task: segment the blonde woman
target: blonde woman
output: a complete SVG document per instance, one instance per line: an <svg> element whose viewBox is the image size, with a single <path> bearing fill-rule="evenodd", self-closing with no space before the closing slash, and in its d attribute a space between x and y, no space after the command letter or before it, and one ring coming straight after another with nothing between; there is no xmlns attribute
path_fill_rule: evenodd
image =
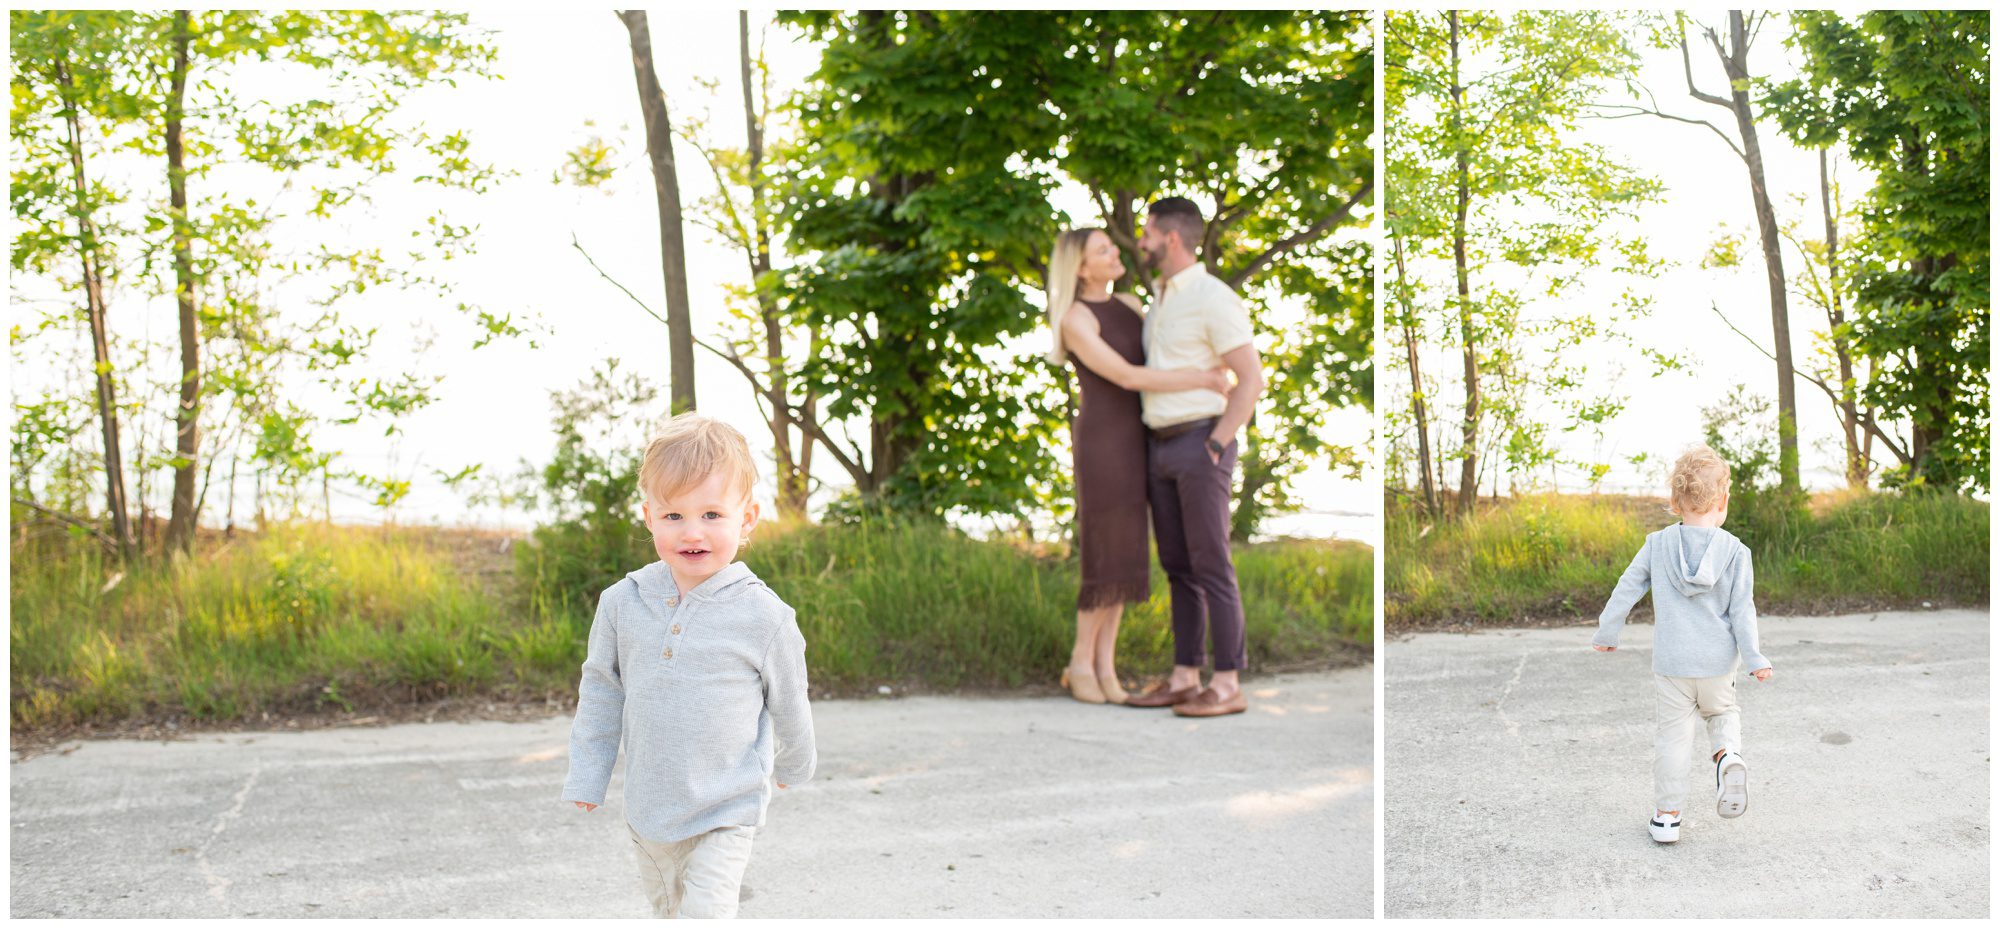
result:
<svg viewBox="0 0 2000 929"><path fill-rule="evenodd" d="M1226 369L1164 371L1145 367L1142 306L1136 297L1110 289L1126 272L1118 249L1104 229L1067 230L1058 236L1049 263L1047 295L1053 342L1048 361L1075 365L1080 403L1071 429L1081 571L1076 640L1061 683L1079 702L1124 704L1127 696L1116 674L1114 651L1123 604L1150 598L1149 509L1147 495L1147 430L1141 420L1140 391L1228 390Z"/></svg>

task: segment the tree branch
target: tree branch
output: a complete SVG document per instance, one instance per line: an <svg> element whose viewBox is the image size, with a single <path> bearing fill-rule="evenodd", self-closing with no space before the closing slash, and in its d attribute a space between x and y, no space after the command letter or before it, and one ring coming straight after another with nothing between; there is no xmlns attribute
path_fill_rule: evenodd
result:
<svg viewBox="0 0 2000 929"><path fill-rule="evenodd" d="M794 412L794 420L798 427L828 451L858 485L862 485L869 476L869 469L858 462L860 455L858 449L850 455L811 417L804 415L804 411L788 402L786 406Z"/></svg>
<svg viewBox="0 0 2000 929"><path fill-rule="evenodd" d="M1322 218L1307 229L1281 240L1255 257L1242 268L1230 274L1226 280L1232 288L1240 288L1243 283L1279 256L1323 237L1350 214L1353 208L1372 191L1374 182L1372 178L1363 182L1347 200L1332 213Z"/></svg>
<svg viewBox="0 0 2000 929"><path fill-rule="evenodd" d="M1912 463L1909 453L1897 445L1894 439L1881 428L1871 412L1862 413L1856 415L1867 430L1881 440L1903 465L1907 466ZM1711 309L1730 329L1741 337L1760 353L1775 362L1775 355L1760 344L1755 338L1744 332L1723 314L1712 301ZM1840 395L1823 380L1807 371L1794 368L1794 375L1820 388L1836 405L1841 402Z"/></svg>
<svg viewBox="0 0 2000 929"><path fill-rule="evenodd" d="M676 135L685 141L701 155L717 186L717 195L730 229L724 229L720 223L711 220L702 223L717 232L720 237L743 250L754 268L757 257L757 244L751 232L745 225L731 192L731 187L713 151L692 133L692 128L683 124L683 128L676 131Z"/></svg>
<svg viewBox="0 0 2000 929"><path fill-rule="evenodd" d="M582 246L573 231L572 236L572 245L601 277L616 287L651 317L663 325L667 324L667 319L655 311L621 283L611 276L600 267Z"/></svg>
<svg viewBox="0 0 2000 929"><path fill-rule="evenodd" d="M791 414L794 423L811 438L823 445L842 467L858 482L867 474L866 469L857 463L858 453L851 455L835 442L806 411L786 400L783 405ZM754 389L760 389L761 385L754 370L750 368L741 355L733 350L725 352L697 338L695 344L727 362L749 381Z"/></svg>
<svg viewBox="0 0 2000 929"><path fill-rule="evenodd" d="M1217 229L1218 236L1229 227L1254 211L1254 207L1272 195L1280 186L1283 175L1279 172L1273 172L1272 176L1263 184L1249 191L1225 207L1219 194L1216 213L1209 224Z"/></svg>
<svg viewBox="0 0 2000 929"><path fill-rule="evenodd" d="M1745 14L1748 22L1748 37L1745 42L1746 49L1755 43L1756 38L1764 24L1770 20L1773 14L1767 12L1761 15L1753 13Z"/></svg>
<svg viewBox="0 0 2000 929"><path fill-rule="evenodd" d="M792 413L795 424L810 437L824 446L850 475L859 481L867 474L867 470L856 463L859 454L851 456L844 450L799 407L787 402L783 405ZM737 352L722 350L696 337L694 344L729 363L757 389L761 389L761 383L754 372ZM572 245L601 276L620 290L652 318L663 324L667 321L595 263L572 234Z"/></svg>
<svg viewBox="0 0 2000 929"><path fill-rule="evenodd" d="M1114 199L1127 200L1126 192L1120 191L1109 194L1093 185L1089 190L1098 207L1107 233L1118 247L1125 253L1131 255L1136 263L1143 263L1143 255L1130 228L1121 228L1119 221L1119 205ZM1128 278L1136 285L1144 274L1141 270L1135 269L1135 273Z"/></svg>
<svg viewBox="0 0 2000 929"><path fill-rule="evenodd" d="M1738 158L1747 162L1747 157L1738 144L1718 127L1708 121L1666 113L1662 111L1633 105L1607 104L1590 104L1596 110L1625 110L1630 112L1602 114L1595 115L1590 118L1608 119L1618 119L1644 115L1649 115L1673 121L1704 127L1715 133L1730 149Z"/></svg>
<svg viewBox="0 0 2000 929"><path fill-rule="evenodd" d="M1737 73L1743 70L1743 53L1747 52L1747 47L1735 47L1733 41L1731 49L1725 49L1719 38L1719 34L1714 28L1704 26L1703 34L1725 68L1725 73L1733 82ZM1731 105L1733 111L1733 101Z"/></svg>
<svg viewBox="0 0 2000 929"><path fill-rule="evenodd" d="M1733 104L1729 99L1702 92L1696 88L1692 74L1691 60L1685 38L1684 31L1679 43L1683 60L1684 74L1689 94L1698 100L1727 108L1733 109ZM1718 45L1718 54L1720 50Z"/></svg>
<svg viewBox="0 0 2000 929"><path fill-rule="evenodd" d="M11 500L15 505L24 506L37 512L52 520L84 530L100 543L115 551L118 547L114 539L100 529L78 518L48 508L21 498L15 497Z"/></svg>

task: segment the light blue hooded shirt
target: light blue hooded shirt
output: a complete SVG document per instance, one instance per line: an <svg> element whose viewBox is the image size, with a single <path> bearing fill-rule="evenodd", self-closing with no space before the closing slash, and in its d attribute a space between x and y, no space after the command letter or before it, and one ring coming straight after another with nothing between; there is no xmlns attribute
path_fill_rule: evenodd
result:
<svg viewBox="0 0 2000 929"><path fill-rule="evenodd" d="M1629 611L1651 589L1655 621L1653 670L1662 676L1694 678L1733 675L1739 656L1750 673L1772 666L1759 650L1753 591L1752 555L1746 545L1724 529L1675 524L1650 534L1620 579L1602 612L1593 644L1614 647Z"/></svg>
<svg viewBox="0 0 2000 929"><path fill-rule="evenodd" d="M602 804L622 740L626 755L625 794L627 820L640 836L654 842L674 842L726 826L762 826L773 780L792 786L810 780L817 764L802 638L793 612L741 562L734 562L683 595L666 564L657 562L630 573L603 593L590 630L570 748L570 764L563 800Z"/></svg>

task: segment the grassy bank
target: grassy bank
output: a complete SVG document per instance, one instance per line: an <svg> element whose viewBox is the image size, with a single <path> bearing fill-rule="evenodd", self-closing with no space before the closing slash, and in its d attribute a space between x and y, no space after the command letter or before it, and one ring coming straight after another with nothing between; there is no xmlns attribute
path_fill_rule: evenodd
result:
<svg viewBox="0 0 2000 929"><path fill-rule="evenodd" d="M881 682L933 688L1016 686L1052 682L1070 653L1078 579L1074 564L1029 554L1008 545L974 541L940 527L863 525L851 527L805 527L759 543L744 560L799 612L815 685L838 690L871 689ZM1356 544L1297 541L1240 547L1236 554L1252 667L1330 662L1372 641L1372 549ZM1127 610L1120 632L1120 665L1128 674L1151 673L1171 665L1172 645L1165 577L1155 569L1153 599Z"/></svg>
<svg viewBox="0 0 2000 929"><path fill-rule="evenodd" d="M1593 618L1648 533L1677 521L1657 498L1544 494L1482 503L1471 520L1431 523L1421 509L1391 503L1386 512L1385 623L1391 629L1419 628L1449 623L1490 623ZM1761 508L1732 514L1726 528L1744 540L1754 554L1757 605L1761 613L1808 614L1845 610L1987 604L1989 595L1989 504L1961 497L1839 493L1816 496L1803 513Z"/></svg>
<svg viewBox="0 0 2000 929"><path fill-rule="evenodd" d="M215 720L374 706L489 690L531 672L540 653L535 629L511 623L503 601L463 567L447 542L429 533L297 526L212 544L191 558L123 570L91 548L15 551L10 574L11 715L14 727L31 728L175 715Z"/></svg>
<svg viewBox="0 0 2000 929"><path fill-rule="evenodd" d="M208 543L192 558L125 572L85 547L15 550L11 570L11 718L17 731L171 718L231 722L310 712L381 710L442 697L572 699L590 613L574 603L532 602L498 536L430 531L300 526ZM972 540L940 527L865 525L761 532L746 561L800 613L816 692L870 693L879 685L930 690L1050 683L1067 656L1077 580L1073 564L1005 544ZM1280 542L1244 547L1238 553L1254 668L1349 661L1370 642L1371 549L1346 543ZM1156 577L1155 600L1129 612L1121 637L1122 665L1133 675L1165 668L1171 655L1164 577Z"/></svg>

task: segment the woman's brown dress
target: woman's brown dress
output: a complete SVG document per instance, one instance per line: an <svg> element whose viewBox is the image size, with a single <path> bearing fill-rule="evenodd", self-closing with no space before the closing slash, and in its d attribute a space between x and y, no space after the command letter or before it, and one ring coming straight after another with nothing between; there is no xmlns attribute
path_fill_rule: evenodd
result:
<svg viewBox="0 0 2000 929"><path fill-rule="evenodd" d="M1079 610L1147 600L1150 595L1149 509L1147 495L1148 446L1139 393L1122 388L1092 371L1072 353L1069 358L1080 382L1079 411L1072 423L1073 470L1077 495L1078 542L1082 577L1078 600ZM1144 365L1143 318L1115 297L1104 302L1082 301L1096 315L1102 340L1130 364Z"/></svg>

